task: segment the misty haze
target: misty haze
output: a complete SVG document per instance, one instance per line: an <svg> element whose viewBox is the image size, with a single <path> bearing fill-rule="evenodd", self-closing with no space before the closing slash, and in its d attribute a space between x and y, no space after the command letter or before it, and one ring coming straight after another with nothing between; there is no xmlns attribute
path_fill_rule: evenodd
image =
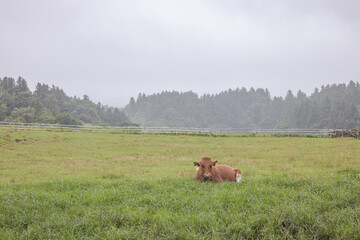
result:
<svg viewBox="0 0 360 240"><path fill-rule="evenodd" d="M122 126L226 128L268 128L285 129L294 128L319 129L360 128L360 93L358 80L360 76L360 18L358 12L360 5L358 1L264 1L195 1L109 1L105 3L60 1L54 2L25 2L16 0L9 2L1 2L0 28L7 36L0 39L0 88L0 122L20 122Z"/></svg>
<svg viewBox="0 0 360 240"><path fill-rule="evenodd" d="M103 3L92 1L34 1L14 1L0 1L0 28L3 36L0 40L0 77L24 78L27 82L30 90L34 91L38 83L57 86L64 90L68 96L89 96L94 102L115 107L122 108L128 104L131 97L137 98L139 93L150 95L164 91L193 92L201 96L205 94L218 94L229 89L254 88L268 89L272 97L285 97L290 89L295 95L299 89L308 96L314 92L315 87L359 81L360 73L360 28L359 1L353 0L340 1L336 0L302 1L223 1L107 1Z"/></svg>

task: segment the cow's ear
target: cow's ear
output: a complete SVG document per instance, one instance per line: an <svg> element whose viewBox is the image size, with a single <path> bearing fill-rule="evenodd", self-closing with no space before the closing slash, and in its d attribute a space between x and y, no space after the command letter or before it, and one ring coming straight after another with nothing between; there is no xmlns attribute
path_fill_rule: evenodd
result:
<svg viewBox="0 0 360 240"><path fill-rule="evenodd" d="M215 166L216 166L216 165L218 161L217 160L211 163L213 164L211 165Z"/></svg>
<svg viewBox="0 0 360 240"><path fill-rule="evenodd" d="M200 163L198 162L194 162L194 166L200 166Z"/></svg>

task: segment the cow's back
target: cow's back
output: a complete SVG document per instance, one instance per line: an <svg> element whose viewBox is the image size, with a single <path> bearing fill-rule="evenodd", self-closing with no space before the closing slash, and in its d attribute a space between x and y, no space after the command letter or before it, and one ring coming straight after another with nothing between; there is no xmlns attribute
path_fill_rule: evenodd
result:
<svg viewBox="0 0 360 240"><path fill-rule="evenodd" d="M217 173L220 175L223 181L236 181L236 173L235 173L233 168L229 166L224 164L221 164L216 166Z"/></svg>

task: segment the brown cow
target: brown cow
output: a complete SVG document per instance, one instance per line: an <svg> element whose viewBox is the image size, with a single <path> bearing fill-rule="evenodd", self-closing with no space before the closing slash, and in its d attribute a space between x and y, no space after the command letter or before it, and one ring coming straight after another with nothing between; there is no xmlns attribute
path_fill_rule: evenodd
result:
<svg viewBox="0 0 360 240"><path fill-rule="evenodd" d="M215 164L219 161L215 161L213 163L209 157L205 157L199 162L194 162L194 166L195 166L199 168L196 175L196 179L198 180L209 181L207 180L212 181L216 183L226 181L238 182L241 180L242 176L241 171L238 169L234 169L229 166L224 164L218 165Z"/></svg>

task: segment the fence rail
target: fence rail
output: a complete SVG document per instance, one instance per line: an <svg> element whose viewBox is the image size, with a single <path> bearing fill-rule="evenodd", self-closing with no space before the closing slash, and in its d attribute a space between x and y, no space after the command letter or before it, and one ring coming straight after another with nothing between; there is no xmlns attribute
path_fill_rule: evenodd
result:
<svg viewBox="0 0 360 240"><path fill-rule="evenodd" d="M264 135L262 134L271 135L303 135L326 136L331 137L331 133L339 129L267 129L245 128L195 128L173 127L138 127L134 126L118 127L103 126L83 125L63 125L53 124L31 123L3 122L0 122L0 128L22 129L27 130L57 131L93 132L110 133L152 133L175 134L209 135L216 134L243 134Z"/></svg>

